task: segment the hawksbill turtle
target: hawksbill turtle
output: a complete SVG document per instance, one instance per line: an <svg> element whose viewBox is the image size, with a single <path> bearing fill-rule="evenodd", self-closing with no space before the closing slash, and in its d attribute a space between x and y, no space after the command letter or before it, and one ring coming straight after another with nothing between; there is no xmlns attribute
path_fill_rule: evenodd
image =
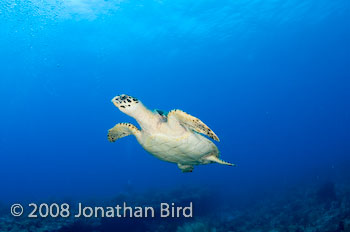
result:
<svg viewBox="0 0 350 232"><path fill-rule="evenodd" d="M151 111L143 105L141 101L134 97L123 94L117 96L112 99L112 103L122 112L134 118L142 129L140 130L135 126L129 123L118 123L108 131L108 140L112 142L129 135L134 135L142 147L151 154L164 161L176 163L183 172L192 172L194 165L216 163L233 166L232 164L219 159L219 151L215 144L204 136L205 135L216 141L220 141L217 135L205 124L201 120L178 109L172 110L166 114L160 110Z"/></svg>

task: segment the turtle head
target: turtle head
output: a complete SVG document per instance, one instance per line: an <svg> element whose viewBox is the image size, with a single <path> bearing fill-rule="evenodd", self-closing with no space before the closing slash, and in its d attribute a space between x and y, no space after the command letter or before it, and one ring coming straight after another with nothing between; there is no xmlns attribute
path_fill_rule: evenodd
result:
<svg viewBox="0 0 350 232"><path fill-rule="evenodd" d="M134 117L135 113L136 113L142 108L144 108L143 104L136 98L128 95L122 94L117 96L112 99L112 102L119 110L128 115Z"/></svg>

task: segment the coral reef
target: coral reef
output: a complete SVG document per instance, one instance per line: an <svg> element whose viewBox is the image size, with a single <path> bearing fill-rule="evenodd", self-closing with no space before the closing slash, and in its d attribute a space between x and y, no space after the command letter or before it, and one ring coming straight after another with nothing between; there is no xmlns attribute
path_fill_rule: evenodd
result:
<svg viewBox="0 0 350 232"><path fill-rule="evenodd" d="M39 218L35 219L22 217L14 218L5 213L0 214L0 231L25 232L33 231L38 232L44 231L49 232L73 232L124 231L146 231L159 232L164 231L187 232L292 232L350 232L350 185L342 185L329 182L320 185L299 187L284 194L280 194L276 197L268 196L243 207L234 207L234 203L217 205L217 195L200 189L181 188L167 191L150 191L142 194L130 193L120 194L113 199L100 202L90 202L90 205L109 205L116 202L131 202L135 205L143 205L159 207L159 202L169 202L169 199L177 204L182 205L192 201L195 206L194 218L162 218L158 217L152 218L115 218L77 219L73 217L65 218ZM0 212L6 212L1 208Z"/></svg>
<svg viewBox="0 0 350 232"><path fill-rule="evenodd" d="M2 216L4 217L0 217L0 231L3 232L7 231L10 232L48 232L60 230L66 226L70 226L74 224L74 219L70 218L60 219L61 218L49 219L43 219L25 218L19 217L21 218L16 218L8 216Z"/></svg>
<svg viewBox="0 0 350 232"><path fill-rule="evenodd" d="M178 227L176 231L177 232L216 232L216 230L215 228L211 228L208 224L208 223L197 221L196 222L186 223L183 225Z"/></svg>
<svg viewBox="0 0 350 232"><path fill-rule="evenodd" d="M336 189L334 183L326 183L318 187L310 187L310 189L303 188L276 199L269 199L243 211L233 213L231 210L226 211L226 220L221 221L222 226L216 231L232 231L259 232L257 231L280 232L284 231L291 232L350 232L349 224L350 218L350 191L349 187L343 186ZM232 214L237 215L232 218Z"/></svg>

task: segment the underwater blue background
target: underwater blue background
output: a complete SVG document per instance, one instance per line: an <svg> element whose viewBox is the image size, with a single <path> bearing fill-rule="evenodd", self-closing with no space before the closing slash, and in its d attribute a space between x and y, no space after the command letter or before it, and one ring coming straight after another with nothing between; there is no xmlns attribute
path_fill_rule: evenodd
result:
<svg viewBox="0 0 350 232"><path fill-rule="evenodd" d="M0 2L0 170L1 182L0 201L6 203L47 199L99 199L111 197L128 188L141 194L146 190L160 192L168 189L194 186L205 189L214 189L222 194L221 200L226 202L236 199L250 200L262 195L284 191L293 186L315 184L325 181L348 181L350 177L350 0L227 1L170 1L166 0L124 1L81 0L59 1L24 1L6 0ZM119 122L129 122L136 124L135 120L120 112L110 101L113 97L123 93L137 97L150 109L181 109L201 119L219 136L221 142L216 143L224 160L237 164L237 168L214 164L197 166L192 173L181 173L176 165L158 160L144 151L132 135L113 143L107 142L107 130Z"/></svg>

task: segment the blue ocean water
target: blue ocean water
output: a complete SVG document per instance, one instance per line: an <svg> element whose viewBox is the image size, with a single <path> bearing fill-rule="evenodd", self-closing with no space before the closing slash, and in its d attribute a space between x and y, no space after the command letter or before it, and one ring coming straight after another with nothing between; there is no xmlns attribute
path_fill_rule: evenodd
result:
<svg viewBox="0 0 350 232"><path fill-rule="evenodd" d="M171 202L179 195L167 193L175 190L184 190L190 201L193 194L188 188L213 191L215 196L195 205L198 209L202 204L239 206L243 202L264 204L276 197L287 196L291 188L299 188L306 192L313 186L319 187L328 182L348 189L350 176L350 2L346 0L314 0L192 1L146 0L142 1L106 0L68 0L32 1L6 0L0 2L0 170L1 182L0 201L3 205L25 202L73 199L77 201L110 199L128 191L134 192L128 201L144 195L143 204L152 200L146 193L165 194L164 200ZM135 120L120 112L111 102L112 97L124 93L136 97L151 109L173 110L180 109L199 118L217 134L221 141L217 144L222 158L238 165L231 167L215 164L196 166L192 173L182 173L176 165L159 160L145 152L133 136L129 136L110 144L107 139L107 130L120 122L130 122L137 125ZM217 231L251 231L235 225L235 229L217 227ZM175 221L177 231L191 231L180 221ZM340 219L344 228L350 228L349 215ZM221 207L214 212L224 214ZM6 205L5 215L10 214ZM107 228L119 228L113 224ZM193 220L203 220L198 216Z"/></svg>

